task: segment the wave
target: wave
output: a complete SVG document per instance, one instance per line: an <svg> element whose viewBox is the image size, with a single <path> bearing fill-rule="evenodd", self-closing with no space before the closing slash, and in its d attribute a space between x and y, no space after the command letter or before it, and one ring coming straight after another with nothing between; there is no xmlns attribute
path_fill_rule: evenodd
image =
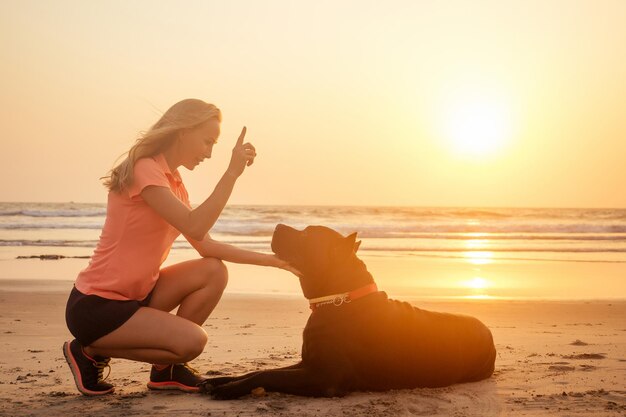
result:
<svg viewBox="0 0 626 417"><path fill-rule="evenodd" d="M551 247L533 245L530 241L528 245L519 244L508 246L489 246L482 248L474 248L446 246L428 245L403 244L395 242L396 244L388 246L379 246L370 242L362 246L360 252L396 253L401 252L410 253L431 252L454 253L486 253L490 252L499 253L517 253L521 252L536 253L626 253L626 247L596 246L578 246L574 247L564 246L549 246ZM57 240L51 239L43 240L14 239L0 240L0 246L10 247L15 246L26 247L30 246L37 247L72 247L95 248L98 242L97 240ZM245 241L234 239L223 239L222 242L246 248L269 250L271 240L255 241ZM187 241L178 240L173 243L172 249L193 249Z"/></svg>
<svg viewBox="0 0 626 417"><path fill-rule="evenodd" d="M590 234L519 234L519 235L487 233L473 234L460 233L458 234L402 234L394 235L390 233L384 238L403 238L418 239L441 240L466 240L464 241L479 240L495 241L508 240L515 241L519 240L538 241L622 241L626 242L626 234L602 234L598 235ZM365 237L362 234L358 237ZM369 236L375 238L379 236Z"/></svg>
<svg viewBox="0 0 626 417"><path fill-rule="evenodd" d="M338 224L326 223L326 225L346 235L356 231L361 238L400 238L423 239L487 239L510 240L626 240L626 224L492 224L484 224L470 225L464 223L460 224L422 224L409 226L393 225L394 224L365 226L356 223L350 224L342 223ZM100 221L60 221L18 222L0 223L0 230L70 230L74 229L87 230L100 230L104 222L104 218ZM217 233L229 236L271 237L275 227L275 223L264 223L227 220L218 222L211 230L212 234ZM306 225L291 224L298 229L303 229Z"/></svg>
<svg viewBox="0 0 626 417"><path fill-rule="evenodd" d="M424 224L411 226L393 227L355 227L352 224L352 231L356 231L363 237L399 237L406 236L411 237L426 233L467 234L523 233L532 234L550 233L557 234L611 234L626 233L626 224L515 224L511 223L485 224L451 224ZM337 230L345 230L350 231L349 226L340 225Z"/></svg>
<svg viewBox="0 0 626 417"><path fill-rule="evenodd" d="M626 248L617 248L595 247L582 248L560 247L492 247L477 249L473 249L453 247L413 247L362 247L359 251L365 250L369 251L386 252L437 252L468 253L483 253L496 252L500 253L513 252L532 252L555 253L626 253Z"/></svg>
<svg viewBox="0 0 626 417"><path fill-rule="evenodd" d="M356 232L362 237L373 238L417 238L430 234L434 235L465 234L494 234L521 233L525 235L534 234L615 234L626 233L626 224L536 224L493 223L487 224L445 223L427 223L410 225L400 224L373 224L364 226L362 222L356 221L352 223L327 222L323 224L336 230L345 235ZM268 224L253 222L218 221L212 230L219 233L242 236L271 236L275 227L275 223ZM307 224L290 223L289 225L299 230L303 229Z"/></svg>
<svg viewBox="0 0 626 417"><path fill-rule="evenodd" d="M15 230L36 230L47 229L51 230L62 229L68 230L75 229L85 229L98 230L102 229L103 223L32 223L23 223L19 224L13 223L7 224L0 224L0 229Z"/></svg>
<svg viewBox="0 0 626 417"><path fill-rule="evenodd" d="M94 209L66 210L0 210L0 217L12 216L33 217L39 218L46 217L100 217L106 215L106 208L92 208Z"/></svg>
<svg viewBox="0 0 626 417"><path fill-rule="evenodd" d="M547 261L554 262L563 262L586 263L626 263L626 260L604 259L579 259L552 257L520 257L516 256L512 257L502 256L498 256L497 261L538 261L543 262ZM432 258L455 259L468 260L467 256L463 255L451 254L416 253L411 253L410 256L417 257Z"/></svg>
<svg viewBox="0 0 626 417"><path fill-rule="evenodd" d="M530 219L605 220L626 220L626 209L563 209L541 208L459 208L414 207L354 206L274 206L230 205L224 209L224 216L237 218L241 217L272 220L288 218L332 218L350 216L368 216L387 218L402 218L409 221L413 219L429 219L438 218L444 220L455 219L479 219L486 220L491 219L500 220L509 218ZM60 203L0 203L0 216L53 217L89 217L106 215L106 204Z"/></svg>
<svg viewBox="0 0 626 417"><path fill-rule="evenodd" d="M34 246L39 247L39 246L62 247L84 247L93 248L97 245L98 241L94 240L90 240L86 241L82 240L54 240L0 240L0 246Z"/></svg>
<svg viewBox="0 0 626 417"><path fill-rule="evenodd" d="M50 239L33 240L23 239L0 239L0 247L26 247L30 246L39 247L45 246L52 247L81 247L94 249L98 245L98 240L72 240ZM264 241L253 241L229 240L225 240L222 242L249 248L256 247L265 247L269 248L270 244L270 240ZM172 249L192 249L192 246L186 241L182 240L173 242Z"/></svg>

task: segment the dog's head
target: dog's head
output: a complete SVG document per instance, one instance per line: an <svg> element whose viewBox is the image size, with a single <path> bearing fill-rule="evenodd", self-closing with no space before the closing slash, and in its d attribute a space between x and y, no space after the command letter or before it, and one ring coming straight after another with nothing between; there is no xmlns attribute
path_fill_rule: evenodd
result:
<svg viewBox="0 0 626 417"><path fill-rule="evenodd" d="M356 264L356 254L361 242L356 240L356 232L346 237L334 230L323 226L309 226L301 231L279 223L276 227L273 235L271 247L275 254L280 258L287 261L301 272L300 282L305 297L310 299L335 293L352 290L358 282L349 282L356 275L351 270Z"/></svg>

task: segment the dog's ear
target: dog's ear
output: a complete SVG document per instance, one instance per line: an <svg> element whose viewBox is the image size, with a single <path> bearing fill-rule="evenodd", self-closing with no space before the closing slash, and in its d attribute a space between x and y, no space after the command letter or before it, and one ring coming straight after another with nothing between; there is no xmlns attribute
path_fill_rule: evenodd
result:
<svg viewBox="0 0 626 417"><path fill-rule="evenodd" d="M355 232L351 234L344 238L346 251L350 254L353 250L355 253L358 249L361 243L361 241L356 242L357 233Z"/></svg>
<svg viewBox="0 0 626 417"><path fill-rule="evenodd" d="M356 233L353 233L348 236L341 239L335 244L332 256L335 261L338 261L343 259L347 259L356 249L360 243L356 243Z"/></svg>

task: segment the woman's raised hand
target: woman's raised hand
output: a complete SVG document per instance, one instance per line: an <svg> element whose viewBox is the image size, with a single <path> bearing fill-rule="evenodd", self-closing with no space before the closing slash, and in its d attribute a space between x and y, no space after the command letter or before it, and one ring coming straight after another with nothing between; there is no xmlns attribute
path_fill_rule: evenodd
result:
<svg viewBox="0 0 626 417"><path fill-rule="evenodd" d="M242 174L246 166L252 165L256 156L256 151L254 146L250 142L243 143L247 128L244 126L240 135L233 149L231 158L227 172L237 177Z"/></svg>

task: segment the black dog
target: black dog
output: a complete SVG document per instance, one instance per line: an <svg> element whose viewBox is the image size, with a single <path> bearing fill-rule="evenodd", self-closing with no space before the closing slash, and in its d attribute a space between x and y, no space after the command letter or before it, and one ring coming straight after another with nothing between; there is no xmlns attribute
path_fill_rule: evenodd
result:
<svg viewBox="0 0 626 417"><path fill-rule="evenodd" d="M272 240L272 249L280 258L288 261L304 274L300 279L304 295L311 303L312 313L304 330L301 362L290 367L256 372L238 377L211 378L201 385L202 390L218 399L232 399L248 394L259 386L266 390L306 396L340 396L352 391L376 391L406 388L447 386L456 383L476 381L490 377L493 372L496 353L491 333L484 324L472 317L421 310L407 303L388 299L386 293L378 291L371 275L355 254L361 241L356 242L356 234L344 237L332 229L320 226L310 226L302 231L283 225L277 225Z"/></svg>

